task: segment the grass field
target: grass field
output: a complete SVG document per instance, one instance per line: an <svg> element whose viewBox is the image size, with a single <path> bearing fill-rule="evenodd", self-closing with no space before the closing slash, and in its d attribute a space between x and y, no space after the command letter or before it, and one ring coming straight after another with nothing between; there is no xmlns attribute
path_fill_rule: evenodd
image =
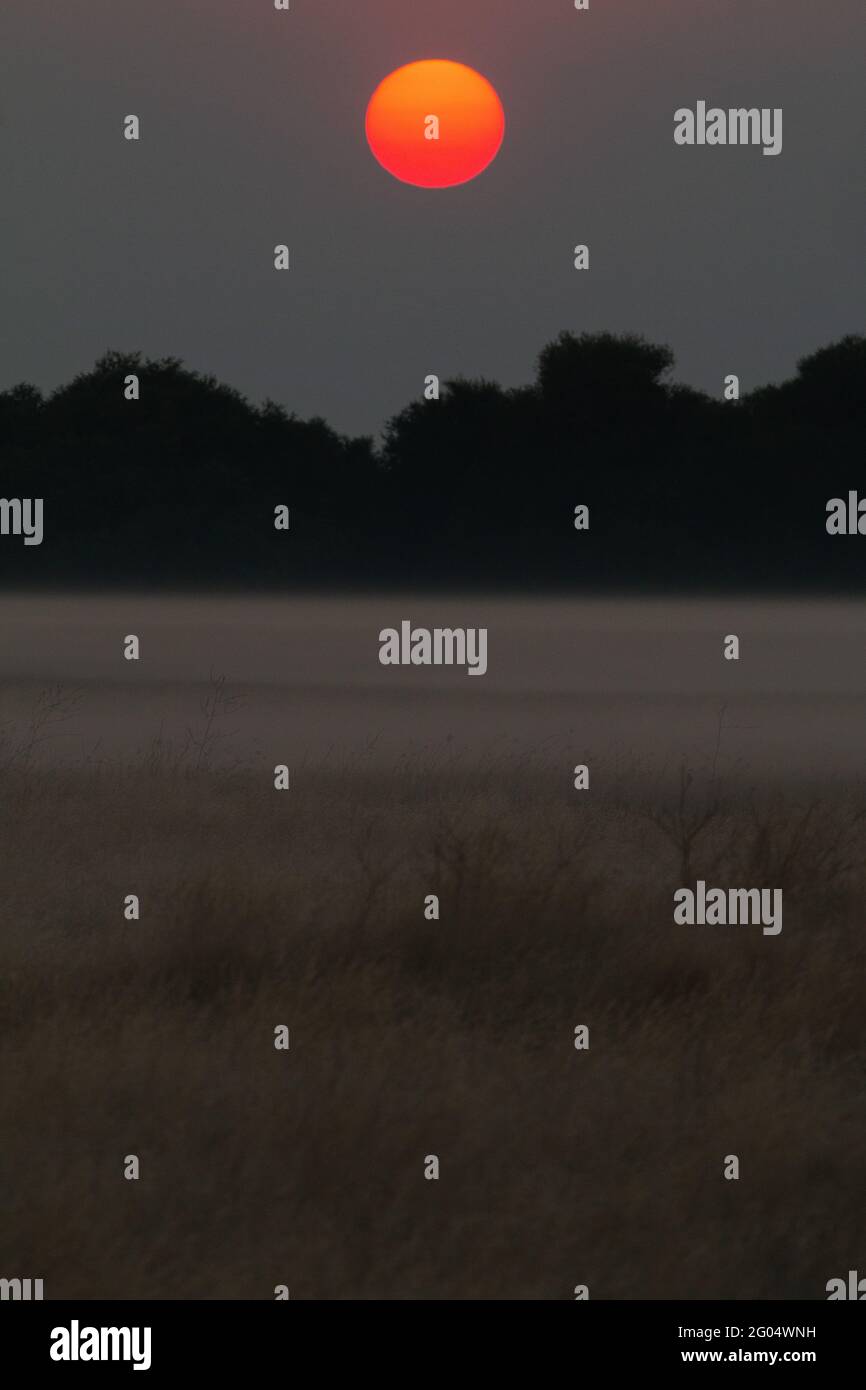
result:
<svg viewBox="0 0 866 1390"><path fill-rule="evenodd" d="M569 777L508 768L308 767L278 794L269 775L211 767L208 744L53 771L37 719L36 738L9 743L2 771L2 1018L0 1274L44 1278L47 1298L270 1298L281 1283L297 1298L566 1298L586 1283L592 1298L824 1298L826 1280L863 1263L866 1211L859 1196L866 1167L863 895L866 794L854 783L774 793L722 782L713 764L655 775L646 767L594 767L590 792L574 792ZM765 938L758 927L675 927L672 891L698 877L720 884L784 888L784 932ZM124 896L140 896L141 921L124 921ZM725 1155L740 1156L740 1181L723 1179ZM290 1026L291 1050L273 1049L277 1024ZM140 1181L123 1180L124 1157L140 1158ZM440 895L441 920L425 920L424 898ZM424 1158L440 1157L440 1181L424 1180ZM572 1046L578 1024L590 1026L589 1052Z"/></svg>

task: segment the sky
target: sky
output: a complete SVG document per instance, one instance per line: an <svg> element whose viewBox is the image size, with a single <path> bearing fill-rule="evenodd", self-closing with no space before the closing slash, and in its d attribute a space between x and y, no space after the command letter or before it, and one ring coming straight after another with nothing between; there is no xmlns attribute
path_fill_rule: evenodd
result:
<svg viewBox="0 0 866 1390"><path fill-rule="evenodd" d="M262 0L3 0L0 16L0 153L4 182L0 228L0 390L25 379L52 390L111 348L179 358L261 400L270 397L303 416L320 415L345 432L373 434L423 388L426 374L484 376L511 387L532 380L538 350L562 330L638 332L675 350L676 378L721 395L726 374L738 373L743 390L792 375L798 357L864 325L864 84L866 80L866 9L861 0L591 0L587 13L562 0L299 0L284 14ZM468 63L490 79L503 101L508 126L500 156L477 181L449 190L420 190L397 182L374 161L363 134L366 104L381 78L403 63L436 56ZM674 111L698 103L784 109L784 146L775 159L754 148L680 148L673 143ZM273 247L290 246L292 270L274 271ZM128 113L143 123L139 144L122 139ZM590 246L590 271L573 269L573 247Z"/></svg>

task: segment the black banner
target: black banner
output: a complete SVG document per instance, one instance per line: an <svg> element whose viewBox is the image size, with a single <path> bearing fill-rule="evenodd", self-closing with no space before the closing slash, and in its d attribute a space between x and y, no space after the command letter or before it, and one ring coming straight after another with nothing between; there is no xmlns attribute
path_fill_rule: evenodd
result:
<svg viewBox="0 0 866 1390"><path fill-rule="evenodd" d="M553 1304L376 1303L118 1302L5 1304L0 1311L3 1373L92 1376L109 1367L113 1373L145 1373L151 1380L188 1371L198 1377L267 1374L267 1366L332 1372L345 1369L356 1375L391 1365L414 1380L419 1372L450 1374L469 1357L483 1359L486 1374L498 1367L543 1379L554 1355L576 1370L666 1372L672 1368L707 1365L807 1365L825 1375L858 1364L865 1328L862 1311L830 1302L584 1302L568 1308Z"/></svg>

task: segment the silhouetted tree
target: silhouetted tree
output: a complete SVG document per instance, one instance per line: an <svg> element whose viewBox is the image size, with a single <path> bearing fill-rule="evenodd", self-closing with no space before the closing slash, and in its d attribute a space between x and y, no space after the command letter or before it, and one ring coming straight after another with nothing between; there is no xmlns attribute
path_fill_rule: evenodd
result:
<svg viewBox="0 0 866 1390"><path fill-rule="evenodd" d="M371 439L342 437L322 419L303 420L271 400L257 407L236 390L171 359L112 351L49 396L24 383L0 393L0 495L45 498L46 542L42 550L0 543L0 572L8 581L293 586L300 584L447 584L698 589L733 585L863 587L866 569L857 546L836 545L824 530L825 501L859 486L866 426L866 338L852 335L801 359L793 379L752 392L738 406L671 382L671 350L634 335L563 333L541 351L534 383L509 391L488 380L449 380L439 401L414 400L389 421L379 450ZM272 528L275 505L292 509L291 538ZM576 536L572 519L577 504L590 506L591 529ZM141 400L124 399L124 380L133 374L141 379Z"/></svg>

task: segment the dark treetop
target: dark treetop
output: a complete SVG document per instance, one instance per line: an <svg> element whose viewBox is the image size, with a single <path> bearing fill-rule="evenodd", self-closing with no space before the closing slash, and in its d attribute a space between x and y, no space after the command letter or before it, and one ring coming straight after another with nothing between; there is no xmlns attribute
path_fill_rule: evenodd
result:
<svg viewBox="0 0 866 1390"><path fill-rule="evenodd" d="M0 497L44 498L44 543L26 548L15 535L0 536L0 567L5 582L26 585L256 588L401 586L700 592L714 589L845 590L865 587L866 537L827 535L827 501L866 487L866 337L852 336L801 359L793 380L728 401L672 383L673 354L636 336L563 334L540 353L535 382L511 391L483 379L444 382L438 402L417 398L387 424L382 443L340 436L321 419L302 420L270 402L256 407L234 390L177 362L114 352L47 398L27 384L0 394ZM141 379L141 400L125 400L124 381L132 373ZM274 508L290 507L290 531L274 529ZM589 530L574 530L575 507L589 507Z"/></svg>

